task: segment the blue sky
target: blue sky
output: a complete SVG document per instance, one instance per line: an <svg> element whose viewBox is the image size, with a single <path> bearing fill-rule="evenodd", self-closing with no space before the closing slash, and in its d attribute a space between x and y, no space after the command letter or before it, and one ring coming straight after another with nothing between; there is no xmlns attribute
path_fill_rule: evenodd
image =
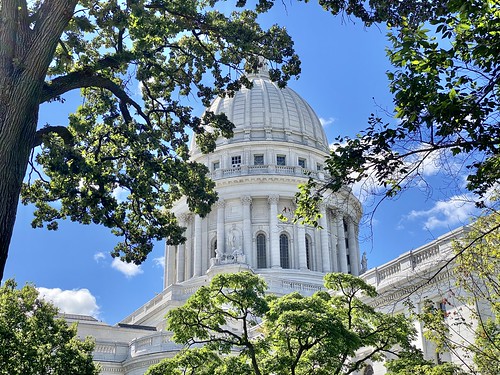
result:
<svg viewBox="0 0 500 375"><path fill-rule="evenodd" d="M107 229L95 226L85 226L69 222L62 222L57 232L31 228L32 208L20 205L4 278L15 278L18 283L32 282L65 311L90 314L111 324L116 323L161 291L163 270L161 264L164 248L163 243L158 243L146 262L139 267L123 264L108 256L117 240ZM385 52L386 40L384 27L366 29L361 23L331 16L316 5L292 2L283 7L280 3L272 13L263 17L262 22L268 25L275 23L285 25L295 41L295 47L302 60L302 75L288 84L308 101L321 119L330 143L339 135L354 135L366 126L370 113L381 113L392 108L392 101L385 72L390 69ZM406 192L396 200L382 202L374 214L371 227L361 227L360 251L366 251L370 268L383 264L402 253L418 247L446 232L466 223L471 212L471 204L463 201L447 178L440 173L440 164L428 162L424 173L432 189L417 188ZM66 124L66 115L78 106L78 92L67 96L66 104L52 103L41 107L40 123ZM365 212L372 211L374 201L365 203ZM196 106L200 115L202 107L191 99L191 105Z"/></svg>

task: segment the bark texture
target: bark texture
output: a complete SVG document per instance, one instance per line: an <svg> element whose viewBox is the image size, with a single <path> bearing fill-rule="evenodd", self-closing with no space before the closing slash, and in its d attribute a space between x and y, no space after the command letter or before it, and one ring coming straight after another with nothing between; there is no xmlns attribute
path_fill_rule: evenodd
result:
<svg viewBox="0 0 500 375"><path fill-rule="evenodd" d="M61 35L72 16L77 2L76 0L47 0L43 2L36 14L29 16L26 2L21 0L0 0L0 280L2 280L15 221L21 186L26 170L36 131L41 94L48 68Z"/></svg>

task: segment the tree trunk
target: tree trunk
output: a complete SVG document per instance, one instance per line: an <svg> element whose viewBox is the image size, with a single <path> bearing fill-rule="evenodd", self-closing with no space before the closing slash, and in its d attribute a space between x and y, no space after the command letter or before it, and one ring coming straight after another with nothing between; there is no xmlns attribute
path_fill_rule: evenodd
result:
<svg viewBox="0 0 500 375"><path fill-rule="evenodd" d="M20 82L16 80L11 80L10 84L0 86L2 91L0 95L0 280L2 280L15 221L21 186L26 171L36 129L39 106L37 100L40 90L34 82Z"/></svg>
<svg viewBox="0 0 500 375"><path fill-rule="evenodd" d="M78 0L42 0L36 15L30 19L26 0L0 0L0 281L2 280L13 230L22 181L25 174L36 130L41 93L48 68L53 58L55 49L64 30L72 16Z"/></svg>

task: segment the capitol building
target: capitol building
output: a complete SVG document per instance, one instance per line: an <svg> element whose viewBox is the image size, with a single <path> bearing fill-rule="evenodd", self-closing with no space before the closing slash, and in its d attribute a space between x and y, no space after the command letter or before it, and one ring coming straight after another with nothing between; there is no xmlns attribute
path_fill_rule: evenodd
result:
<svg viewBox="0 0 500 375"><path fill-rule="evenodd" d="M403 312L402 297L409 294L416 307L423 298L439 300L450 288L450 276L445 270L429 284L425 282L452 256L451 241L463 234L463 228L449 233L418 249L403 254L389 263L374 269L367 269L366 257L359 255L358 228L362 213L361 204L348 187L336 193L326 191L321 207L320 229L277 219L278 215L291 216L294 210L294 198L298 186L312 177L320 182L326 180L323 164L329 153L329 147L323 127L311 106L299 95L289 87L280 89L270 79L264 67L260 72L247 77L254 83L251 89L243 88L232 97L217 98L208 109L216 114L225 113L234 124L234 138L218 138L215 152L203 155L193 140L191 147L191 159L208 167L219 197L210 214L203 218L190 212L186 200L178 201L173 209L181 225L186 227L186 241L183 245L166 246L163 291L113 327L91 317L66 315L68 321L78 321L78 334L83 337L90 335L97 340L93 358L100 363L102 375L142 375L152 365L164 358L174 356L182 347L171 341L172 333L165 330L165 316L168 311L183 304L200 286L207 285L215 274L248 270L264 278L271 294L282 295L295 291L309 295L323 288L323 276L329 272L340 272L358 275L378 289L380 296L371 304L385 312ZM436 359L434 347L422 337L422 327L417 327L419 341L415 343L429 359ZM385 374L383 363L372 363L361 374ZM454 361L453 355L449 355L444 360Z"/></svg>

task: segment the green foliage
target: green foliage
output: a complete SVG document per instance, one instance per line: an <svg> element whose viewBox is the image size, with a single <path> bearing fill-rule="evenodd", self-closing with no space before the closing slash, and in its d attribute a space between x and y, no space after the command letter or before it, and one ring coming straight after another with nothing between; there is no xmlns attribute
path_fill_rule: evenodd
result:
<svg viewBox="0 0 500 375"><path fill-rule="evenodd" d="M415 351L402 354L399 358L387 361L385 365L387 369L386 375L412 375L416 374L421 375L465 375L465 373L456 366L449 363L437 364L431 361L425 360L422 353L419 351Z"/></svg>
<svg viewBox="0 0 500 375"><path fill-rule="evenodd" d="M486 375L498 374L500 370L500 230L500 212L492 211L486 216L479 218L471 227L465 238L455 243L454 248L457 255L455 274L457 278L457 285L467 293L462 297L457 297L463 302L476 307L480 311L472 310L472 316L477 320L476 341L467 343L467 351L473 357L479 373Z"/></svg>
<svg viewBox="0 0 500 375"><path fill-rule="evenodd" d="M499 277L500 265L500 213L495 210L489 210L467 228L464 236L452 244L455 254L453 269L456 285L440 301L426 300L419 311L415 313L415 307L409 304L413 319L423 322L423 336L435 345L437 353L450 353L459 358L471 373L483 375L491 375L500 373L500 281ZM455 374L456 369L436 367L429 363L422 363L422 374ZM399 369L397 360L389 374L402 375L409 373ZM410 362L413 358L401 359ZM493 207L497 202L493 201Z"/></svg>
<svg viewBox="0 0 500 375"><path fill-rule="evenodd" d="M153 241L166 238L169 244L184 242L183 230L170 210L175 201L184 196L191 211L202 216L206 215L217 198L213 182L207 177L208 169L203 165L189 161L189 133L194 132L199 148L204 152L213 151L218 136L231 137L233 126L224 114L207 113L201 118L194 116L188 102L190 97L196 97L207 107L215 96L231 95L243 86L251 86L244 73L257 72L263 58L269 61L271 78L281 86L300 71L300 63L293 49L293 44L285 29L275 25L266 31L258 25L258 14L269 9L269 1L258 1L255 9L237 9L246 5L244 1L238 1L234 12L224 13L216 9L218 1L187 0L159 1L138 0L124 1L80 1L73 16L66 25L47 72L46 81L40 91L39 105L59 99L68 91L80 88L83 98L81 106L71 115L67 126L48 125L37 131L35 145L42 148L34 154L27 182L22 189L22 203L36 205L35 217L31 225L56 230L60 219L104 225L123 240L111 254L128 262L141 263L152 249ZM38 13L40 4L35 2L29 11L35 19L46 16Z"/></svg>
<svg viewBox="0 0 500 375"><path fill-rule="evenodd" d="M0 290L0 375L30 375L47 374L62 375L69 374L96 375L100 372L92 360L92 351L95 343L87 339L81 342L76 336L76 326L68 326L64 320L56 318L57 310L54 306L40 299L37 291L32 285L26 285L20 290L16 289L16 283L12 280L7 280Z"/></svg>
<svg viewBox="0 0 500 375"><path fill-rule="evenodd" d="M151 368L148 375L173 374L188 372L222 374L318 374L350 374L362 368L367 361L379 361L388 353L411 350L410 343L415 334L412 324L402 315L393 316L375 312L373 308L361 301L360 297L376 297L375 289L352 275L330 274L325 277L325 286L333 292L319 291L309 297L294 293L282 297L265 296L266 286L262 279L248 272L235 274L223 274L215 276L210 285L199 289L183 306L169 312L167 328L174 333L173 340L188 347L183 352ZM361 347L365 349L361 357L354 356Z"/></svg>
<svg viewBox="0 0 500 375"><path fill-rule="evenodd" d="M301 195L309 193L319 195L327 189L338 191L344 186L369 178L374 180L382 189L386 197L393 197L419 181L424 163L431 158L461 158L468 183L467 188L482 199L500 178L500 158L498 152L500 146L499 103L500 37L498 26L500 19L500 3L496 0L449 0L438 4L436 10L427 14L427 21L424 25L405 15L390 31L389 38L392 45L387 52L394 69L388 74L390 89L394 96L394 112L397 122L384 123L382 118L372 115L367 128L354 138L346 137L338 138L325 165L331 177L327 184L319 187L310 183L297 196L299 200L299 214L303 212L311 216L311 200L305 201ZM452 178L461 179L457 173Z"/></svg>

